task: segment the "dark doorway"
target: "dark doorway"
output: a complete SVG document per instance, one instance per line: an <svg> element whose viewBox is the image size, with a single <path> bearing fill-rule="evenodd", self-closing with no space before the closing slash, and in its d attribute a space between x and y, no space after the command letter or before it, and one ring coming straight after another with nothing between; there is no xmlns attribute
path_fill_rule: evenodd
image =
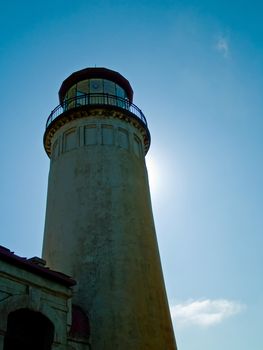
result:
<svg viewBox="0 0 263 350"><path fill-rule="evenodd" d="M20 309L10 313L8 317L7 330L4 341L4 350L51 350L52 345L54 336L54 327L50 320L42 314L28 309Z"/></svg>

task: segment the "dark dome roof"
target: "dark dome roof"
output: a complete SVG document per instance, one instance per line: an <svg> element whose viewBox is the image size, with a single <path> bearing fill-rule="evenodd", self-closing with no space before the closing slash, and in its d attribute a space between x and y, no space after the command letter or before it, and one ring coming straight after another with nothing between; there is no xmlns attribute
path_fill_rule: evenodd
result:
<svg viewBox="0 0 263 350"><path fill-rule="evenodd" d="M121 74L115 71L105 68L99 67L97 68L87 68L73 73L67 78L63 82L60 88L59 93L59 97L60 103L62 103L66 94L70 87L80 81L93 78L102 79L107 79L116 83L120 86L126 91L129 101L132 102L133 100L133 91L131 86L128 80L124 78Z"/></svg>

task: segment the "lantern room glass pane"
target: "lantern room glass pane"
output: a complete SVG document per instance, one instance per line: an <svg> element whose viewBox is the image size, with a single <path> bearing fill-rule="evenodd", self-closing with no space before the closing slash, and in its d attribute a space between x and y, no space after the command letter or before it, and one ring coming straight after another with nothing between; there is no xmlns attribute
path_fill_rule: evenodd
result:
<svg viewBox="0 0 263 350"><path fill-rule="evenodd" d="M84 80L77 83L77 89L78 93L87 94L89 93L89 80Z"/></svg>
<svg viewBox="0 0 263 350"><path fill-rule="evenodd" d="M116 95L119 97L124 98L125 97L125 93L123 89L119 86L116 84Z"/></svg>
<svg viewBox="0 0 263 350"><path fill-rule="evenodd" d="M90 93L103 93L103 80L101 79L90 79Z"/></svg>
<svg viewBox="0 0 263 350"><path fill-rule="evenodd" d="M113 82L108 80L104 80L104 93L106 93L112 95L116 95L116 88L115 90L116 84Z"/></svg>
<svg viewBox="0 0 263 350"><path fill-rule="evenodd" d="M76 91L76 85L73 85L68 91L67 95L67 99L75 97Z"/></svg>
<svg viewBox="0 0 263 350"><path fill-rule="evenodd" d="M85 94L81 91L77 90L77 94L76 95L77 97L76 102L76 106L85 105L87 104L86 94Z"/></svg>
<svg viewBox="0 0 263 350"><path fill-rule="evenodd" d="M76 93L76 84L69 89L65 97L63 108L64 108L64 111L75 107L75 100L73 98L75 97Z"/></svg>

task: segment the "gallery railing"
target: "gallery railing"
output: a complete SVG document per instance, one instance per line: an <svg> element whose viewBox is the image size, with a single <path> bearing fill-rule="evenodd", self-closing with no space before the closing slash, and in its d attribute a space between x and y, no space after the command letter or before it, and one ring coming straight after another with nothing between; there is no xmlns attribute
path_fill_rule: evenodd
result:
<svg viewBox="0 0 263 350"><path fill-rule="evenodd" d="M127 99L113 95L101 93L97 94L93 93L91 94L85 94L68 99L54 109L49 116L46 123L46 128L59 116L66 111L76 107L92 105L106 105L119 107L124 109L132 113L138 118L147 126L147 122L145 117L143 113L137 106L132 103L130 103Z"/></svg>

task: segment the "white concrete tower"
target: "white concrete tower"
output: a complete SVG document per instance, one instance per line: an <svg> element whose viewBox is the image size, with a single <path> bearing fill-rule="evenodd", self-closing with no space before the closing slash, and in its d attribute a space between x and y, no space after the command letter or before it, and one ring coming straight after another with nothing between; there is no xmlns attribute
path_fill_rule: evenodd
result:
<svg viewBox="0 0 263 350"><path fill-rule="evenodd" d="M51 114L48 119L44 136L44 147L51 160L49 177L43 255L49 267L72 276L77 282L77 289L73 298L75 304L81 306L88 316L90 321L92 350L172 350L176 348L162 272L152 212L145 157L150 145L150 135L145 117L140 109L133 104L133 91L128 81L117 72L103 68L87 68L72 74L63 82L59 92L60 104Z"/></svg>

